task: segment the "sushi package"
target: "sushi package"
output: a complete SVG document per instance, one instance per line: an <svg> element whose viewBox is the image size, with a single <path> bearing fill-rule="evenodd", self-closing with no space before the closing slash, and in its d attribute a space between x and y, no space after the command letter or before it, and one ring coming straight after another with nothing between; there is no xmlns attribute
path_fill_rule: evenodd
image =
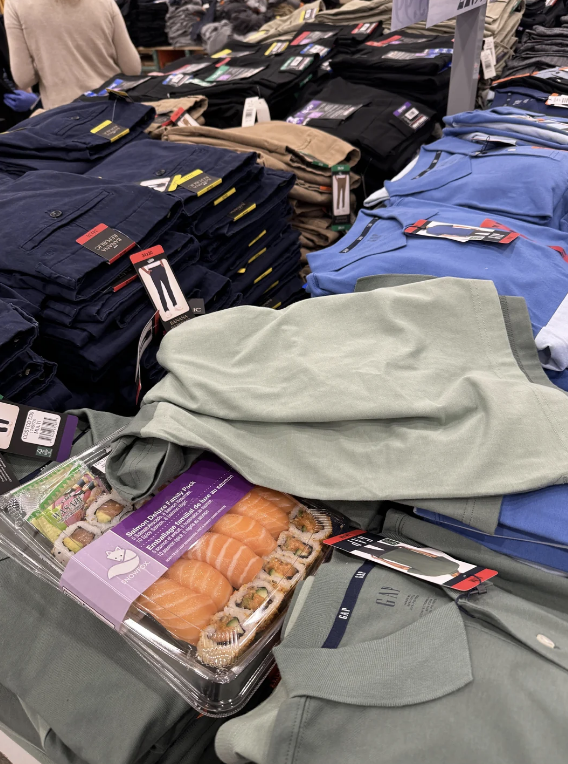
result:
<svg viewBox="0 0 568 764"><path fill-rule="evenodd" d="M56 585L118 631L196 707L206 713L225 715L239 709L234 698L223 701L220 688L239 678L239 702L241 706L272 665L270 653L294 589L321 562L328 550L323 541L344 529L343 517L286 494L252 484L216 457L206 455L141 506L134 507L119 496L104 477L104 447L75 458L6 495L2 512L18 520L16 526L41 548L44 559L57 568Z"/></svg>

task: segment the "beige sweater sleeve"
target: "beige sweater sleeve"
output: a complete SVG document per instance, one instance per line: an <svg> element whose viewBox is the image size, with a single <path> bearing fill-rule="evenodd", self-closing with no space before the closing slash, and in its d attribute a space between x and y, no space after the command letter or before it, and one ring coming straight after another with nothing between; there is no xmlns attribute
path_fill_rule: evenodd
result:
<svg viewBox="0 0 568 764"><path fill-rule="evenodd" d="M29 90L32 86L38 82L38 74L24 34L23 28L16 9L12 0L6 0L5 5L5 24L10 54L10 64L14 80L18 87L24 90Z"/></svg>
<svg viewBox="0 0 568 764"><path fill-rule="evenodd" d="M124 19L121 14L117 4L113 2L113 20L114 26L113 39L120 71L124 74L129 75L137 75L141 73L141 62L140 57L136 49L129 36Z"/></svg>

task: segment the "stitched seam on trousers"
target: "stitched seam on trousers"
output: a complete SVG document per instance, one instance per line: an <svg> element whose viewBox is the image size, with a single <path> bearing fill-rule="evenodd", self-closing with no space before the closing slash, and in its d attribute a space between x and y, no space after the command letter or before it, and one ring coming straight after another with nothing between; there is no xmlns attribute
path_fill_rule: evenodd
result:
<svg viewBox="0 0 568 764"><path fill-rule="evenodd" d="M305 697L303 700L303 705L298 723L299 729L299 733L296 740L296 743L292 752L292 759L290 760L290 764L294 764L298 754L301 749L301 744L305 729L305 725L303 725L303 721L306 714L307 708L311 698Z"/></svg>
<svg viewBox="0 0 568 764"><path fill-rule="evenodd" d="M128 469L128 473L130 477L136 479L136 474L137 468L141 460L145 458L148 453L150 449L150 444L147 444L144 449L140 455L139 459L132 463L132 464ZM134 474L133 472L134 469Z"/></svg>

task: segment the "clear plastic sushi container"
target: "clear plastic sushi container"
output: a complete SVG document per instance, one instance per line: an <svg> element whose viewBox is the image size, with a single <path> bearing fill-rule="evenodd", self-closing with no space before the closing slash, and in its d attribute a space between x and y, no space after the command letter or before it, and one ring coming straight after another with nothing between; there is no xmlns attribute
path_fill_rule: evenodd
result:
<svg viewBox="0 0 568 764"><path fill-rule="evenodd" d="M110 450L109 440L102 443L44 473L0 498L0 548L36 575L65 592L121 634L145 660L169 682L189 704L207 716L227 717L241 710L273 667L272 648L278 641L285 613L297 584L325 561L329 548L322 541L344 531L348 520L320 504L251 484L238 473L212 455L207 455L143 503L133 506L112 489L105 476L105 462Z"/></svg>

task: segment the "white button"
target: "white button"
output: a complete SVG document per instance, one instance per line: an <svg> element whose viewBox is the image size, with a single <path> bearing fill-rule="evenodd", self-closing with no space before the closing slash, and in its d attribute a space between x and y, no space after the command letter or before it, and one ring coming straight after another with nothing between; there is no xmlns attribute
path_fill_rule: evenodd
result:
<svg viewBox="0 0 568 764"><path fill-rule="evenodd" d="M546 636L542 634L538 634L536 638L543 645L549 648L555 648L555 644L551 639Z"/></svg>

